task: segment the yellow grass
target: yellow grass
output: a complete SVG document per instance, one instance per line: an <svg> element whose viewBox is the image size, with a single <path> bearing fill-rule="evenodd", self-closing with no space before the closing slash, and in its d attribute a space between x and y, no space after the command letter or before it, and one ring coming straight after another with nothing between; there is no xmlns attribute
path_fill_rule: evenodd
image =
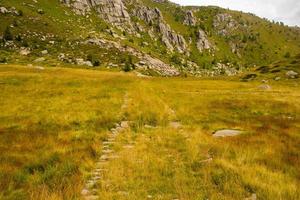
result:
<svg viewBox="0 0 300 200"><path fill-rule="evenodd" d="M114 148L119 158L110 161L97 189L102 199L158 199L164 200L171 199L189 200L200 199L243 199L255 193L259 199L299 199L300 161L300 128L299 81L271 82L272 91L263 91L258 89L260 82L244 83L234 79L211 80L191 78L158 78L142 79L130 74L75 69L49 68L42 70L20 66L6 66L2 65L0 72L0 199L81 199L80 192L99 155L102 143L107 137L110 128L117 122L124 120L132 121L130 129L118 137ZM228 128L246 130L245 134L231 138L212 138L212 132L224 128ZM127 92L130 102L124 114L120 112L124 97ZM176 129L168 124L175 121L182 123L182 129ZM129 144L133 144L132 148L122 148Z"/></svg>

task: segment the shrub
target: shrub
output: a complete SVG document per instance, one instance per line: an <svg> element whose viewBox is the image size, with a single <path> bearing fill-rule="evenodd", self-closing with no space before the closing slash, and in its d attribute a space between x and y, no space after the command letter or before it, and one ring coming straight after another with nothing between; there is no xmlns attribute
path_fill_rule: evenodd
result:
<svg viewBox="0 0 300 200"><path fill-rule="evenodd" d="M19 10L18 13L19 16L23 16L24 14L22 10Z"/></svg>
<svg viewBox="0 0 300 200"><path fill-rule="evenodd" d="M289 52L288 52L283 56L286 58L290 58L291 56Z"/></svg>
<svg viewBox="0 0 300 200"><path fill-rule="evenodd" d="M88 54L87 56L87 60L91 62L93 65L94 66L100 66L101 63L99 59L95 58L96 57L91 54Z"/></svg>
<svg viewBox="0 0 300 200"><path fill-rule="evenodd" d="M8 60L4 57L0 57L0 63L6 63L7 61Z"/></svg>
<svg viewBox="0 0 300 200"><path fill-rule="evenodd" d="M172 62L179 65L180 63L181 65L181 61L179 56L175 54L175 55L172 56L171 59Z"/></svg>
<svg viewBox="0 0 300 200"><path fill-rule="evenodd" d="M128 72L134 69L135 69L135 67L132 60L132 56L130 56L126 59L125 64L124 68L123 66L123 71Z"/></svg>
<svg viewBox="0 0 300 200"><path fill-rule="evenodd" d="M6 28L3 35L4 40L10 41L8 40L13 40L13 34L11 32L9 27L6 27Z"/></svg>

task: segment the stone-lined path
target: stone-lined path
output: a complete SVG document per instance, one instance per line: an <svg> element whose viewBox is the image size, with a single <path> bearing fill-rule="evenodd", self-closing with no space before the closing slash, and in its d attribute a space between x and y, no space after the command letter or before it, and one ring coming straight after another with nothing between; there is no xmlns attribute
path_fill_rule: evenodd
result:
<svg viewBox="0 0 300 200"><path fill-rule="evenodd" d="M118 135L123 132L127 129L129 128L129 122L127 121L121 121L120 123L116 123L114 128L111 129L108 137L107 140L102 143L102 147L100 155L101 155L96 163L95 168L91 173L91 174L90 178L86 181L84 188L81 192L82 198L86 200L96 200L100 198L98 191L98 183L101 179L103 176L103 172L107 171L106 165L107 165L110 160L118 158L118 155L113 151L112 147L115 143L115 141ZM121 108L121 114L127 109L129 101L128 94L126 94L124 98L124 100L123 104Z"/></svg>

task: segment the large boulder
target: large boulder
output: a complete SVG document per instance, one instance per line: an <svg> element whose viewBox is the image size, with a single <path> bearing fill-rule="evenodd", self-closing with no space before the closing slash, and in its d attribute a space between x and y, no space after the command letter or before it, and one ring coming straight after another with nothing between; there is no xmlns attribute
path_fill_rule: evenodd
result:
<svg viewBox="0 0 300 200"><path fill-rule="evenodd" d="M67 0L60 0L62 4L63 3L70 7L78 14L86 15L87 14L93 9L97 12L99 16L107 22L112 24L116 26L117 28L131 30L132 28L131 20L126 7L123 3L122 0L73 0L75 1Z"/></svg>
<svg viewBox="0 0 300 200"><path fill-rule="evenodd" d="M195 26L196 24L196 19L195 19L192 11L187 11L185 15L184 24L191 26Z"/></svg>
<svg viewBox="0 0 300 200"><path fill-rule="evenodd" d="M294 79L299 77L297 76L300 75L296 72L291 70L291 71L286 72L286 76L290 79Z"/></svg>
<svg viewBox="0 0 300 200"><path fill-rule="evenodd" d="M213 136L214 137L230 137L239 135L243 133L243 131L238 130L226 129L222 129L224 130L219 130L214 133Z"/></svg>
<svg viewBox="0 0 300 200"><path fill-rule="evenodd" d="M0 7L0 13L5 14L9 12L8 9L7 9L4 7Z"/></svg>
<svg viewBox="0 0 300 200"><path fill-rule="evenodd" d="M201 52L203 52L203 50L207 50L213 48L213 47L210 42L209 42L205 33L203 30L199 29L197 33L197 49Z"/></svg>
<svg viewBox="0 0 300 200"><path fill-rule="evenodd" d="M29 48L21 47L19 53L21 55L26 56L30 54L31 52Z"/></svg>

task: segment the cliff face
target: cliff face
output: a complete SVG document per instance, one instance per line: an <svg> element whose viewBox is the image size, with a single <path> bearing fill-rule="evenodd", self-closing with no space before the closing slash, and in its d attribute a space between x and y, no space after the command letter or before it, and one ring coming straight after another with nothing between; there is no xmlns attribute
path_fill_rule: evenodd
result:
<svg viewBox="0 0 300 200"><path fill-rule="evenodd" d="M119 28L127 29L127 30L132 28L130 17L126 7L122 1L123 0L77 0L73 1L67 0L60 0L61 2L65 4L71 8L78 14L85 15L89 13L89 12L93 10L97 12L99 16L107 22L110 23L115 26L119 26Z"/></svg>

